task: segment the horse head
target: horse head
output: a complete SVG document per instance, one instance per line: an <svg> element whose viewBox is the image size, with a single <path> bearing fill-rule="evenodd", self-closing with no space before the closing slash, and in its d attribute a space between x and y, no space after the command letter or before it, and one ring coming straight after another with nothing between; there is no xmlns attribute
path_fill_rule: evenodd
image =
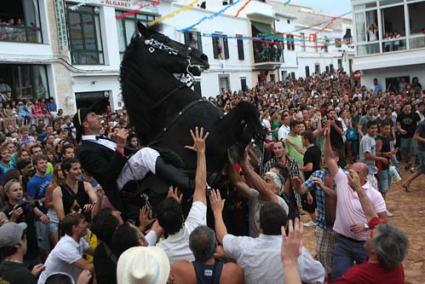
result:
<svg viewBox="0 0 425 284"><path fill-rule="evenodd" d="M209 68L208 57L200 51L195 48L188 46L171 39L153 28L144 26L141 22L138 22L136 30L129 45L126 50L121 64L120 77L123 98L130 117L130 122L135 126L139 136L142 136L142 139L149 140L148 136L152 133L153 123L158 119L151 113L159 103L182 84L176 79L175 74L186 74L192 76L198 76L205 70Z"/></svg>
<svg viewBox="0 0 425 284"><path fill-rule="evenodd" d="M137 25L137 30L133 37L133 41L139 42L138 47L142 49L141 52L144 53L144 59L151 62L156 66L165 68L169 73L188 74L198 76L205 70L209 68L208 57L196 48L185 45L177 41L171 39L153 28L146 27L139 21Z"/></svg>

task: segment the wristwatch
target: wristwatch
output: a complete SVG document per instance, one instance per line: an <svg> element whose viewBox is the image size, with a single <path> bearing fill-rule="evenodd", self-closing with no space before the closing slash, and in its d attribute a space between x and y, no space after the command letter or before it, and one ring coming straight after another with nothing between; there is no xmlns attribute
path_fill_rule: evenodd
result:
<svg viewBox="0 0 425 284"><path fill-rule="evenodd" d="M370 229L369 225L366 223L364 225L364 230L366 231Z"/></svg>

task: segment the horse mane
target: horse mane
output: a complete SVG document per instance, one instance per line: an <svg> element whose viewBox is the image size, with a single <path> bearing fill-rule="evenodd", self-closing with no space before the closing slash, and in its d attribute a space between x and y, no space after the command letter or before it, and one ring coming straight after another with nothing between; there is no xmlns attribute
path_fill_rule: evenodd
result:
<svg viewBox="0 0 425 284"><path fill-rule="evenodd" d="M133 38L126 50L120 67L120 78L119 76L124 103L128 112L130 125L135 127L137 136L145 140L149 140L149 134L153 133L153 128L151 120L152 118L151 114L147 111L142 111L140 106L143 106L147 110L151 108L154 104L156 102L149 97L141 87L145 82L140 70L140 58L138 57L139 41L143 39L139 38Z"/></svg>

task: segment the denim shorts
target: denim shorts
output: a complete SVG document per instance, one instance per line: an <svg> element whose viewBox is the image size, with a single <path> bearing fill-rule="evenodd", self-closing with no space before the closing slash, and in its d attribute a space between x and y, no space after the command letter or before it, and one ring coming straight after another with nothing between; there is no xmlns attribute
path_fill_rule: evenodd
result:
<svg viewBox="0 0 425 284"><path fill-rule="evenodd" d="M389 169L388 169L378 172L378 185L379 191L385 193L389 191L390 190L391 182L391 177Z"/></svg>
<svg viewBox="0 0 425 284"><path fill-rule="evenodd" d="M48 230L49 234L56 233L57 233L59 228L59 224L55 222L49 222L48 226Z"/></svg>

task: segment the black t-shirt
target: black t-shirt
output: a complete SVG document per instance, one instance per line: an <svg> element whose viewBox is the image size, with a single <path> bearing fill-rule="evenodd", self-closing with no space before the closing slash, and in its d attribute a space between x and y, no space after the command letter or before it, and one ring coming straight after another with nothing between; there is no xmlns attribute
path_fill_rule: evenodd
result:
<svg viewBox="0 0 425 284"><path fill-rule="evenodd" d="M321 153L320 148L315 145L314 146L307 148L306 152L305 152L303 160L304 164L304 166L308 164L306 163L311 163L313 164L313 168L312 172L304 172L305 179L307 180L313 172L320 169L321 161Z"/></svg>
<svg viewBox="0 0 425 284"><path fill-rule="evenodd" d="M8 261L3 261L0 265L0 283L21 284L33 284L38 283L36 279L28 269L27 269L23 263L12 262Z"/></svg>
<svg viewBox="0 0 425 284"><path fill-rule="evenodd" d="M411 138L413 137L416 130L417 124L420 120L419 114L415 113L406 114L403 112L397 115L397 122L399 122L401 126L401 128L405 130L407 133L403 135L402 134L402 138Z"/></svg>
<svg viewBox="0 0 425 284"><path fill-rule="evenodd" d="M116 269L117 261L110 248L106 247L104 243L100 243L95 249L93 262L94 266L97 283L112 284L116 284L117 282L116 273Z"/></svg>

